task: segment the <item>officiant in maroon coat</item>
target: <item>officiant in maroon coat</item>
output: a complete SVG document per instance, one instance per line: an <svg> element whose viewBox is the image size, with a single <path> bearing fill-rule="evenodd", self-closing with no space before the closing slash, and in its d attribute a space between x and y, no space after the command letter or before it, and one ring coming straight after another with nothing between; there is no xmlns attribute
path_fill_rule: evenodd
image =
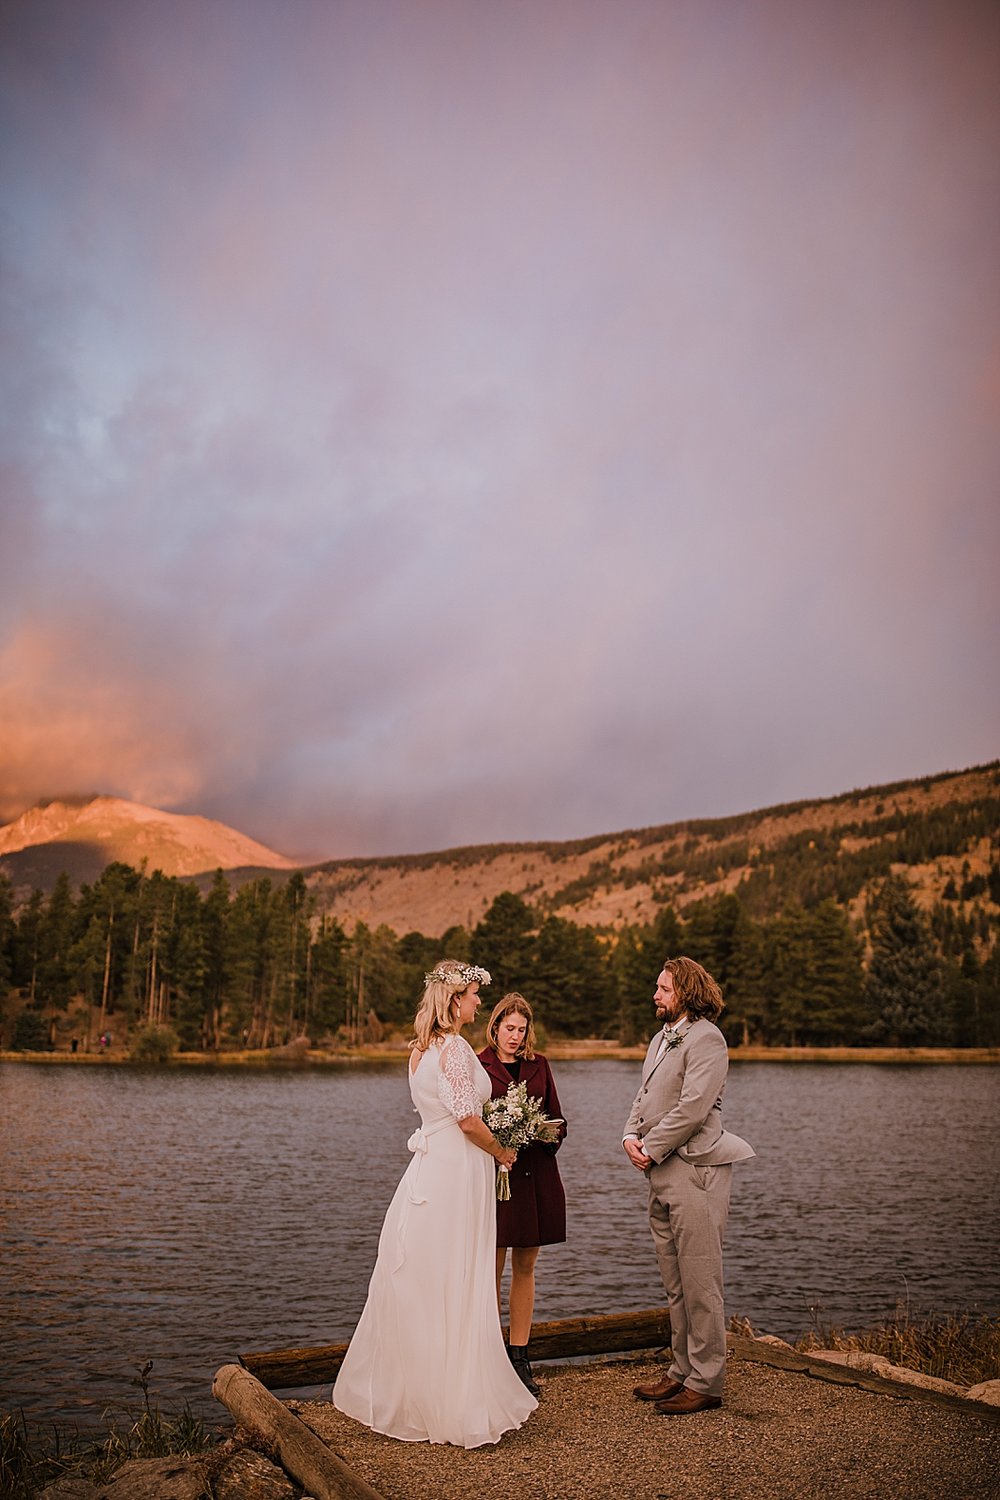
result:
<svg viewBox="0 0 1000 1500"><path fill-rule="evenodd" d="M567 1131L551 1069L545 1056L536 1053L532 1006L517 992L504 996L494 1009L486 1029L487 1046L477 1055L491 1079L493 1098L503 1098L512 1082L524 1084L528 1095L539 1100L545 1115L562 1120L557 1141L551 1144L535 1142L521 1149L509 1174L510 1200L497 1202L497 1237L496 1270L498 1306L508 1248L511 1252L510 1317L509 1349L511 1361L527 1388L538 1395L527 1354L533 1316L536 1262L540 1246L566 1241L565 1195L555 1156Z"/></svg>

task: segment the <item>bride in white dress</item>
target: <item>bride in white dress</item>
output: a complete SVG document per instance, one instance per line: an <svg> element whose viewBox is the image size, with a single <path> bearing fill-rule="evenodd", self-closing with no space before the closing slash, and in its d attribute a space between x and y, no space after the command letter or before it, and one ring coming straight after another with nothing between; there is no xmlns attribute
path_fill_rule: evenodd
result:
<svg viewBox="0 0 1000 1500"><path fill-rule="evenodd" d="M333 1388L332 1401L339 1410L381 1433L404 1440L448 1443L469 1448L497 1442L504 1432L520 1426L538 1404L510 1364L500 1327L495 1284L495 1164L512 1165L516 1154L503 1149L482 1118L482 1106L492 1096L489 1076L459 1031L474 1019L480 1002L479 984L491 982L487 971L446 959L427 977L409 1062L409 1089L422 1123L407 1142L413 1156L386 1213L367 1301Z"/></svg>

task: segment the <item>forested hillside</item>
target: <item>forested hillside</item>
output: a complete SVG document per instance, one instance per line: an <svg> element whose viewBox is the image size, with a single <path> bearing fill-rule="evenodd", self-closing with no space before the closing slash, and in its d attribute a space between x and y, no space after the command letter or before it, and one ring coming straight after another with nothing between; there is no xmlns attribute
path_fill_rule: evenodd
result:
<svg viewBox="0 0 1000 1500"><path fill-rule="evenodd" d="M0 883L0 988L4 1045L66 1044L71 1033L85 1046L109 1029L163 1048L269 1047L303 1034L322 1046L376 1035L410 1021L425 970L443 955L468 956L494 973L493 997L515 987L531 998L549 1035L639 1038L651 1029L651 988L664 955L684 951L706 964L722 983L727 1002L724 1025L733 1044L1000 1045L1000 864L998 858L999 771L995 766L712 822L690 823L562 845L535 845L348 863L230 882L220 871L208 886L115 863L75 892L67 876L15 906L10 883ZM411 903L434 900L438 915L424 926L380 915L408 891Z"/></svg>
<svg viewBox="0 0 1000 1500"><path fill-rule="evenodd" d="M941 899L950 881L960 888L969 878L984 882L995 859L1000 813L1000 769L993 765L848 793L835 798L782 806L721 819L690 821L566 842L474 847L421 855L332 862L306 872L319 908L352 928L355 921L438 934L457 921L473 928L499 893L511 890L544 915L558 915L602 931L650 924L667 904L680 909L718 895L739 892L741 902L756 919L774 916L792 900L811 906L828 896L860 918L870 883L903 870L925 909Z"/></svg>

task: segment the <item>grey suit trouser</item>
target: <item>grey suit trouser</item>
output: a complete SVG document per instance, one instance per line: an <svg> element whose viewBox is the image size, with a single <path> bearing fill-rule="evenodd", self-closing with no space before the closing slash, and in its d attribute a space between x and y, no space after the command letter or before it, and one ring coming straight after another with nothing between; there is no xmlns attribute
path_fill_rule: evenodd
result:
<svg viewBox="0 0 1000 1500"><path fill-rule="evenodd" d="M728 1213L732 1165L697 1167L673 1154L649 1171L649 1221L660 1270L667 1296L672 1335L671 1378L696 1392L721 1397L726 1365L726 1342L723 1270L723 1241Z"/></svg>

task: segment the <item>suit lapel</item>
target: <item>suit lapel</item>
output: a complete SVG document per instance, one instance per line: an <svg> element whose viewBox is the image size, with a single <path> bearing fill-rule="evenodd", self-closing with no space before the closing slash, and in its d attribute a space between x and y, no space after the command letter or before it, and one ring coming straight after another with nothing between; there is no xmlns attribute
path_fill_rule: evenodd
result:
<svg viewBox="0 0 1000 1500"><path fill-rule="evenodd" d="M657 1061L657 1056L663 1036L662 1027L660 1032L654 1037L647 1055L648 1070L644 1077L644 1083L647 1083L657 1069L673 1052L678 1051L677 1047L664 1049ZM683 1041L694 1023L688 1017L676 1029Z"/></svg>
<svg viewBox="0 0 1000 1500"><path fill-rule="evenodd" d="M652 1039L648 1047L643 1067L643 1082L647 1083L657 1065L655 1061L660 1044L661 1033L657 1033Z"/></svg>

